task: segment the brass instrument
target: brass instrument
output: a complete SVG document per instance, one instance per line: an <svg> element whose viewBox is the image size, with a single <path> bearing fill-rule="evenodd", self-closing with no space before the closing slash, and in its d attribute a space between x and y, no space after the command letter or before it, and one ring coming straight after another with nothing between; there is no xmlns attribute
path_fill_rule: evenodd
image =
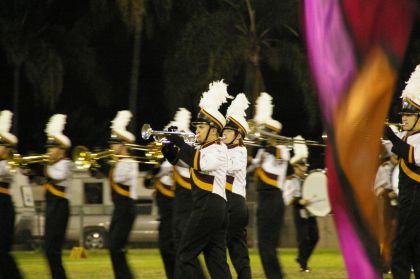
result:
<svg viewBox="0 0 420 279"><path fill-rule="evenodd" d="M130 144L123 144L126 146L131 150L135 150L144 151L146 157L148 157L156 159L162 159L163 157L163 155L161 151L162 145L162 143L154 142L152 142L146 145Z"/></svg>
<svg viewBox="0 0 420 279"><path fill-rule="evenodd" d="M157 131L152 129L150 125L146 123L142 127L141 134L143 139L148 140L148 139L153 136L154 141L161 144L165 143L169 143L165 136L172 135L176 135L180 136L184 138L185 143L192 145L194 144L196 140L196 136L195 134L190 132L174 131Z"/></svg>
<svg viewBox="0 0 420 279"><path fill-rule="evenodd" d="M94 153L90 152L87 147L81 146L76 146L73 151L72 158L75 164L76 168L80 169L85 170L89 169L92 165L97 165L97 161L104 158L112 158L110 159L116 161L120 158L129 158L134 160L132 161L136 163L149 164L160 164L156 161L157 157L149 156L144 156L146 157L141 156L121 155L117 155L114 150L108 149Z"/></svg>
<svg viewBox="0 0 420 279"><path fill-rule="evenodd" d="M388 126L395 126L399 128L397 129L401 129L403 125L404 124L400 123L389 122L387 119L384 124Z"/></svg>
<svg viewBox="0 0 420 279"><path fill-rule="evenodd" d="M260 140L270 140L270 139L274 140L276 144L282 145L286 145L292 147L294 143L303 144L310 146L324 147L327 145L318 141L297 139L280 135L265 131L261 129L255 134L250 134L249 133L248 138L245 138L244 143L245 145L261 147Z"/></svg>
<svg viewBox="0 0 420 279"><path fill-rule="evenodd" d="M11 158L7 161L7 166L10 172L14 172L19 168L24 167L30 164L34 164L39 163L47 164L51 162L51 157L47 154L31 155L25 156L21 156L21 155L17 153L13 153Z"/></svg>

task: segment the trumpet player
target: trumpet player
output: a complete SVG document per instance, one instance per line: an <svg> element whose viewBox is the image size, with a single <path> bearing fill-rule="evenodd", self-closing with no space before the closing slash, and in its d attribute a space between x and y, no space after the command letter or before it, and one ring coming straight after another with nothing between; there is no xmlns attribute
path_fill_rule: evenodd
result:
<svg viewBox="0 0 420 279"><path fill-rule="evenodd" d="M175 197L173 205L173 239L176 251L179 246L182 236L193 209L193 204L191 186L189 166L180 162L173 167L173 177L175 185ZM186 108L179 108L174 117L174 121L170 122L170 126L176 127L179 131L190 132L190 124L191 114ZM194 264L195 274L194 278L200 279L205 278L201 262L197 259Z"/></svg>
<svg viewBox="0 0 420 279"><path fill-rule="evenodd" d="M13 257L10 253L13 243L15 216L15 212L10 191L9 188L13 178L12 174L9 169L7 160L8 160L13 149L17 143L17 137L9 132L12 122L12 112L5 110L0 113L0 260L0 278L14 278L18 279L22 277L20 272Z"/></svg>
<svg viewBox="0 0 420 279"><path fill-rule="evenodd" d="M308 166L307 162L308 150L306 144L298 143L294 143L293 150L295 155L289 160L294 172L292 176L288 177L284 186L284 199L286 204L293 206L293 212L294 222L297 234L298 250L298 256L296 260L300 266L300 272L309 272L308 261L319 239L319 232L316 217L311 214L306 208L309 202L307 199L302 198L302 192L303 180L307 174ZM294 138L302 142L303 142L303 138L300 135Z"/></svg>
<svg viewBox="0 0 420 279"><path fill-rule="evenodd" d="M265 274L268 279L276 279L283 278L283 272L278 258L276 249L278 244L284 217L284 212L285 208L283 198L283 191L290 154L288 148L283 145L276 145L275 140L268 139L268 142L263 141L264 148L259 149L256 156L253 160L253 165L257 166L256 171L258 177L257 186L258 198L257 219L258 247L261 260ZM280 134L282 126L280 122L271 118L273 108L272 101L272 97L266 93L261 93L256 102L256 113L254 117L256 123L261 123L263 129L270 133L276 134Z"/></svg>
<svg viewBox="0 0 420 279"><path fill-rule="evenodd" d="M401 95L402 101L402 127L403 131L397 134L388 126L385 127L385 136L391 141L392 145L391 151L399 156L399 179L398 186L399 190L398 197L398 205L396 234L393 245L391 267L394 278L410 278L410 270L412 265L416 278L420 278L420 187L420 121L420 65L418 65L408 81L406 86Z"/></svg>
<svg viewBox="0 0 420 279"><path fill-rule="evenodd" d="M235 269L239 279L251 279L251 274L250 262L247 244L247 232L246 227L248 224L248 208L246 204L246 179L247 157L247 150L243 143L243 140L249 130L248 124L245 118L245 111L248 107L249 103L244 93L241 93L233 100L227 111L226 124L222 131L223 137L223 141L226 145L228 149L228 161L226 191L228 206L229 223L227 234L227 246L231 260Z"/></svg>
<svg viewBox="0 0 420 279"><path fill-rule="evenodd" d="M196 270L195 265L198 255L203 252L211 278L224 279L230 279L231 275L226 258L226 233L228 220L225 189L227 164L227 147L219 140L219 134L225 125L225 118L218 110L220 106L229 96L227 92L227 85L221 81L211 83L208 92L204 92L200 102L201 109L194 124L196 128L196 141L199 146L195 148L185 143L182 137L175 135L167 135L171 143L167 145L161 150L165 157L173 164L182 161L190 167L193 206L191 214L182 235L178 249L177 258L176 278L195 278Z"/></svg>
<svg viewBox="0 0 420 279"><path fill-rule="evenodd" d="M120 279L134 278L127 262L125 247L136 216L135 200L137 199L137 188L138 166L137 162L128 156L129 154L128 147L124 144L131 144L135 142L135 136L130 132L125 129L132 116L130 111L124 110L118 112L111 124L111 135L109 141L110 147L114 152L115 155L123 155L128 157L118 159L118 157L112 158L112 160L99 160L99 170L94 164L91 170L92 174L97 175L98 171L108 176L111 187L112 199L114 206L109 230L108 243L111 260L115 278Z"/></svg>
<svg viewBox="0 0 420 279"><path fill-rule="evenodd" d="M380 250L383 260L383 272L387 274L390 270L391 248L393 239L395 235L397 208L397 202L396 200L397 196L393 189L393 185L392 178L394 169L398 167L398 159L396 155L391 152L392 145L390 141L383 141L382 143L380 157L380 165L376 174L374 185L374 190L377 198L379 209L379 215L380 225L379 229L380 235Z"/></svg>
<svg viewBox="0 0 420 279"><path fill-rule="evenodd" d="M70 212L69 205L68 194L72 165L72 161L66 157L66 151L72 146L69 138L62 133L66 122L66 115L60 114L55 114L49 120L46 126L45 132L47 136L47 140L46 144L48 159L44 160L44 169L41 170L33 165L30 170L27 166L22 166L24 175L31 175L38 177L37 181L42 182L45 190L46 207L45 224L45 233L44 237L45 245L45 251L52 278L57 279L66 278L66 273L62 263L62 245L64 244L66 231Z"/></svg>

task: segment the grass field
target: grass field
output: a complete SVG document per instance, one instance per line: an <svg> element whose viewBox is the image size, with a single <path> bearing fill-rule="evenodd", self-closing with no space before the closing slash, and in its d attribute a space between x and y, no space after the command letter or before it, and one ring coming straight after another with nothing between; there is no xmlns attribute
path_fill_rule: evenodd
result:
<svg viewBox="0 0 420 279"><path fill-rule="evenodd" d="M347 278L342 258L339 251L325 250L320 250L316 251L311 260L309 265L313 271L309 273L299 273L297 264L293 261L296 256L296 249L280 249L279 253L284 270L288 278L303 278L320 279L335 278L333 279ZM102 279L113 278L111 263L107 251L105 250L87 251L87 258L81 259L70 259L69 255L70 251L64 250L64 261L67 274L69 278L86 279ZM150 279L161 278L165 278L162 264L158 249L130 249L128 255L131 267L137 278L145 278ZM14 253L20 268L27 279L45 279L50 278L46 261L42 253L38 251L34 252L25 252L19 251ZM265 278L262 269L259 257L255 250L250 250L253 278ZM231 266L232 274L235 275L234 270Z"/></svg>

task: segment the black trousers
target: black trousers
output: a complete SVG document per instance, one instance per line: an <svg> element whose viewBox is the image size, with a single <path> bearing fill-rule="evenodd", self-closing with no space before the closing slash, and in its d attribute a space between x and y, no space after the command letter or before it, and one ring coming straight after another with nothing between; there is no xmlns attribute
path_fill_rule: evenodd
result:
<svg viewBox="0 0 420 279"><path fill-rule="evenodd" d="M258 242L259 253L265 274L267 279L279 279L283 278L283 274L280 262L277 257L277 248L279 243L279 239L284 217L284 212L285 208L281 189L274 189L272 190L262 190L258 192L257 224Z"/></svg>
<svg viewBox="0 0 420 279"><path fill-rule="evenodd" d="M14 232L15 214L14 207L10 196L5 194L0 194L0 279L18 279L22 278L15 261L10 252L12 247L13 241Z"/></svg>
<svg viewBox="0 0 420 279"><path fill-rule="evenodd" d="M173 237L176 253L179 256L179 244L181 241L182 235L186 227L193 209L192 197L191 190L188 190L177 184L175 192L174 210L173 219ZM194 261L194 265L195 273L194 278L199 279L203 279L207 277L204 274L203 267L197 257ZM178 264L176 264L176 269L178 268Z"/></svg>
<svg viewBox="0 0 420 279"><path fill-rule="evenodd" d="M308 260L310 257L319 239L319 234L317 222L316 218L312 216L307 218L302 218L300 212L301 210L305 210L301 206L295 205L293 209L294 221L297 233L298 251L298 255L297 260L302 268L306 269Z"/></svg>
<svg viewBox="0 0 420 279"><path fill-rule="evenodd" d="M198 255L203 252L208 270L212 279L232 279L226 257L226 237L228 218L226 201L218 195L210 193L200 199L199 204L195 205L182 236L178 256L178 265L176 277L180 279L196 279L196 264Z"/></svg>
<svg viewBox="0 0 420 279"><path fill-rule="evenodd" d="M420 278L420 187L417 182L409 185L400 185L399 190L398 204L397 223L396 235L393 246L391 268L394 279L406 279L410 278L411 271L411 267L413 267L416 278Z"/></svg>
<svg viewBox="0 0 420 279"><path fill-rule="evenodd" d="M247 279L251 278L251 273L250 262L247 243L247 232L246 228L249 220L248 209L245 198L237 194L227 191L229 221L227 235L227 246L232 263L238 275L238 279Z"/></svg>
<svg viewBox="0 0 420 279"><path fill-rule="evenodd" d="M47 198L46 207L45 232L45 251L49 266L52 278L57 279L67 278L62 262L62 247L64 243L67 226L70 212L69 209L69 204L67 199L55 197Z"/></svg>
<svg viewBox="0 0 420 279"><path fill-rule="evenodd" d="M173 220L172 216L173 210L173 205L174 197L168 197L157 191L156 194L156 199L160 218L159 229L159 248L160 252L164 265L166 276L169 279L173 279L175 276L175 250L173 238L172 227Z"/></svg>
<svg viewBox="0 0 420 279"><path fill-rule="evenodd" d="M136 213L134 201L130 198L124 197L113 197L114 205L114 210L112 215L109 233L109 241L108 241L111 260L115 278L120 279L131 279L133 276L127 263L125 247L136 216Z"/></svg>

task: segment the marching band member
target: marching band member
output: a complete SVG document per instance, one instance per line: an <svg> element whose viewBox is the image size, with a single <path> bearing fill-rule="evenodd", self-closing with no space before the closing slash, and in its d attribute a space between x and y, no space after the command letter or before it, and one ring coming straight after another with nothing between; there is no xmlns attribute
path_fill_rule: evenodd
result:
<svg viewBox="0 0 420 279"><path fill-rule="evenodd" d="M105 162L100 160L100 171L107 174L111 186L112 196L112 200L114 204L114 209L112 215L108 238L109 250L115 278L120 279L133 278L126 257L126 251L125 247L136 216L135 200L137 199L137 189L138 163L129 156L129 151L125 143L135 143L135 136L125 129L132 116L130 111L124 110L118 112L111 125L111 135L109 140L110 148L116 156L127 156L123 158L114 158ZM94 175L96 171L95 167L91 170Z"/></svg>
<svg viewBox="0 0 420 279"><path fill-rule="evenodd" d="M385 135L392 143L392 152L398 155L400 164L398 203L397 224L396 235L393 246L391 268L394 278L410 278L410 268L412 264L416 278L420 278L420 190L420 95L420 65L418 65L412 74L402 94L402 133L395 134L389 126L385 126Z"/></svg>
<svg viewBox="0 0 420 279"><path fill-rule="evenodd" d="M33 166L29 169L24 168L23 173L26 175L33 175L39 178L37 181L44 182L46 206L45 227L45 233L44 237L45 243L45 251L49 266L52 278L57 279L67 278L62 262L62 246L63 246L70 213L69 204L69 190L72 165L72 161L66 157L66 151L72 146L69 138L62 133L66 122L66 115L60 114L55 114L50 118L45 130L47 137L47 141L46 146L49 159L45 164L43 172Z"/></svg>
<svg viewBox="0 0 420 279"><path fill-rule="evenodd" d="M306 144L298 143L294 143L294 156L290 159L290 163L293 167L294 173L291 177L288 177L284 187L284 199L287 205L293 205L293 215L297 234L298 250L298 256L296 260L300 265L300 272L309 272L310 270L307 264L310 257L319 239L319 232L316 217L311 215L309 211L304 207L310 202L302 197L302 191L303 181L307 173L308 163L307 165L308 149ZM300 135L294 138L302 141L304 140Z"/></svg>
<svg viewBox="0 0 420 279"><path fill-rule="evenodd" d="M288 163L290 156L289 149L285 146L276 144L274 139L269 139L266 147L258 150L256 157L253 160L253 164L258 166L256 170L258 178L257 187L258 197L257 220L258 244L259 252L264 271L267 279L279 279L283 278L283 274L281 266L277 257L277 253L276 249L279 242L279 237L283 223L285 209L282 190L285 182ZM273 108L272 101L272 97L266 93L262 93L257 100L255 119L257 123L262 123L265 130L270 133L279 134L282 127L281 123L271 118Z"/></svg>
<svg viewBox="0 0 420 279"><path fill-rule="evenodd" d="M173 167L173 176L175 184L175 198L173 206L173 238L176 250L178 248L183 232L185 229L193 208L192 194L191 187L189 166L181 163L181 161ZM190 126L191 113L186 108L179 108L174 117L173 126L175 126L181 131L190 132L189 126ZM197 259L194 264L195 272L195 278L200 279L205 278L201 263Z"/></svg>
<svg viewBox="0 0 420 279"><path fill-rule="evenodd" d="M392 177L394 168L398 167L398 159L396 155L391 152L392 143L389 141L383 141L382 147L381 158L382 162L378 169L375 180L374 186L374 190L377 197L380 210L379 220L381 225L380 230L381 253L384 261L383 270L386 273L390 271L389 263L391 258L390 250L395 233L397 210L397 202L396 200L397 196L393 189Z"/></svg>
<svg viewBox="0 0 420 279"><path fill-rule="evenodd" d="M199 254L203 251L210 277L219 279L232 278L226 259L226 233L228 220L225 189L227 164L227 147L219 140L219 135L225 123L225 118L218 110L220 106L229 96L227 92L227 85L221 81L210 84L208 92L204 92L200 104L201 109L194 124L196 128L196 142L200 145L196 148L185 143L182 137L173 135L167 137L173 143L163 147L162 152L169 162L174 164L181 160L190 167L193 208L189 219L183 232L180 244L178 249L176 278L195 278L195 263Z"/></svg>
<svg viewBox="0 0 420 279"><path fill-rule="evenodd" d="M244 93L241 93L233 100L227 111L226 125L223 129L223 142L227 145L228 151L228 161L226 191L228 203L229 223L227 237L227 245L230 257L239 279L246 279L251 278L251 271L247 243L247 234L246 227L248 224L248 208L246 204L246 179L247 157L247 150L243 143L243 140L249 130L248 124L244 117L246 116L245 111L248 107L249 103Z"/></svg>
<svg viewBox="0 0 420 279"><path fill-rule="evenodd" d="M0 278L14 278L18 279L22 277L18 269L14 259L10 253L13 242L15 219L15 211L11 196L9 189L13 179L13 175L10 171L7 160L9 159L13 149L17 143L17 137L9 132L12 122L12 112L5 110L0 113L0 216Z"/></svg>
<svg viewBox="0 0 420 279"><path fill-rule="evenodd" d="M174 190L173 171L173 167L166 159L160 166L159 171L155 176L155 181L154 186L156 190L156 200L158 208L159 220L159 236L158 240L160 253L164 264L166 276L169 279L173 279L175 275L175 251L172 230L173 217L172 219L173 211L173 205L175 194Z"/></svg>

